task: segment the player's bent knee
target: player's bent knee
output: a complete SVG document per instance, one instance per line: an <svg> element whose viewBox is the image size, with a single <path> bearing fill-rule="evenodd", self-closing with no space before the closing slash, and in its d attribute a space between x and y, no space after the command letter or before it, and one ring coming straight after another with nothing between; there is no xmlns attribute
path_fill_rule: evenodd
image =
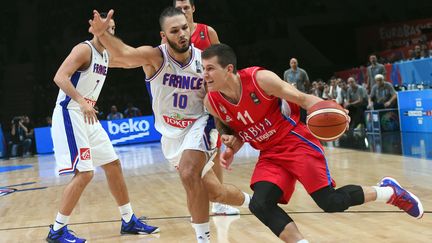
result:
<svg viewBox="0 0 432 243"><path fill-rule="evenodd" d="M319 190L311 194L318 206L326 212L343 212L351 206L362 204L364 201L364 195L363 191L361 187L356 185L347 185L336 190L330 187L326 187Z"/></svg>
<svg viewBox="0 0 432 243"><path fill-rule="evenodd" d="M319 203L318 206L326 212L330 213L337 212L342 212L346 210L350 206L346 196L338 192L333 192L335 193L330 194L327 199L326 202Z"/></svg>
<svg viewBox="0 0 432 243"><path fill-rule="evenodd" d="M180 178L184 186L185 185L187 187L191 187L195 185L197 184L195 183L200 183L201 178L200 175L197 170L194 169L189 167L190 168L184 168L179 170L179 172Z"/></svg>
<svg viewBox="0 0 432 243"><path fill-rule="evenodd" d="M78 180L82 183L86 185L87 184L91 181L94 175L94 171L87 171L83 172L79 172L75 175Z"/></svg>
<svg viewBox="0 0 432 243"><path fill-rule="evenodd" d="M252 197L252 198L249 205L249 210L259 219L266 225L268 224L267 220L269 215L269 210L271 207L271 205L264 200L260 200L255 197Z"/></svg>

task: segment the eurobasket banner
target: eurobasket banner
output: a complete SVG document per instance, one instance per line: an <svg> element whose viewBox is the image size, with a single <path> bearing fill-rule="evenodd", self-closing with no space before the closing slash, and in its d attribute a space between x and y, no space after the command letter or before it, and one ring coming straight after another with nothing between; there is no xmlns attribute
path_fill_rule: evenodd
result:
<svg viewBox="0 0 432 243"><path fill-rule="evenodd" d="M106 120L99 121L104 129L107 133L113 145L124 145L137 143L154 142L160 141L161 135L154 128L154 116L144 116L142 117L137 117L125 119L112 120L104 121ZM50 127L43 127L39 128L35 128L36 149L38 154L45 153L53 153L53 146Z"/></svg>
<svg viewBox="0 0 432 243"><path fill-rule="evenodd" d="M367 27L359 28L357 31L357 48L359 57L363 57L367 58L366 56L373 52L379 52L418 44L422 41L430 40L432 36L432 18L401 22L384 24L379 24Z"/></svg>

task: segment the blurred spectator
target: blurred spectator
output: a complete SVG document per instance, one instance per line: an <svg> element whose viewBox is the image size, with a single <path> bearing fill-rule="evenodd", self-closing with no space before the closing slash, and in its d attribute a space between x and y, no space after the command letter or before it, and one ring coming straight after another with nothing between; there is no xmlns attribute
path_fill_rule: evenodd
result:
<svg viewBox="0 0 432 243"><path fill-rule="evenodd" d="M309 93L310 91L310 83L309 78L305 70L302 69L298 67L298 62L296 58L292 58L290 61L290 68L285 71L283 76L285 81L293 85L299 90L305 93ZM306 120L307 112L302 107L300 110L300 120L303 122L307 121Z"/></svg>
<svg viewBox="0 0 432 243"><path fill-rule="evenodd" d="M127 107L124 112L124 117L126 118L137 117L142 115L142 114L139 108L133 106L133 104L129 102L127 105Z"/></svg>
<svg viewBox="0 0 432 243"><path fill-rule="evenodd" d="M99 108L96 104L94 107L94 108L97 112L96 113L97 119L100 120L101 120L105 119L104 112L101 110Z"/></svg>
<svg viewBox="0 0 432 243"><path fill-rule="evenodd" d="M31 155L30 150L32 143L32 141L28 136L29 129L23 124L23 117L14 117L12 121L11 132L11 140L9 143L11 151L11 157L16 157L19 153L19 149L22 148L22 155L25 156L29 156Z"/></svg>
<svg viewBox="0 0 432 243"><path fill-rule="evenodd" d="M414 48L414 59L420 59L422 56L421 49L420 45L416 45Z"/></svg>
<svg viewBox="0 0 432 243"><path fill-rule="evenodd" d="M376 83L372 88L369 99L369 104L368 108L371 109L380 109L395 108L397 107L397 103L396 101L397 97L396 92L394 88L390 83L385 81L383 75L379 74L374 77L376 78L375 79Z"/></svg>
<svg viewBox="0 0 432 243"><path fill-rule="evenodd" d="M368 98L366 90L363 86L358 85L356 81L352 76L348 80L348 85L349 87L347 93L347 100L344 105L345 108L349 110L349 115L351 118L350 125L350 129L354 129L358 126L365 125L364 112L366 110L368 103Z"/></svg>
<svg viewBox="0 0 432 243"><path fill-rule="evenodd" d="M386 70L383 64L377 62L377 58L376 55L373 54L369 56L370 65L367 68L367 74L368 78L367 87L368 94L375 83L375 79L373 78L378 74L382 74L384 77L386 74Z"/></svg>
<svg viewBox="0 0 432 243"><path fill-rule="evenodd" d="M413 49L409 49L408 51L408 55L406 59L404 60L408 61L416 59L415 58L415 54Z"/></svg>
<svg viewBox="0 0 432 243"><path fill-rule="evenodd" d="M47 116L46 118L45 116L45 125L51 127L52 125L52 120L51 116Z"/></svg>
<svg viewBox="0 0 432 243"><path fill-rule="evenodd" d="M324 88L322 98L326 100L332 100L336 99L337 95L336 90L337 90L337 86L336 84L337 80L335 76L331 77L329 84L324 84Z"/></svg>
<svg viewBox="0 0 432 243"><path fill-rule="evenodd" d="M285 81L292 84L293 85L299 90L305 93L309 93L310 87L310 83L309 78L305 70L302 69L298 67L298 62L296 58L292 58L290 61L290 68L285 71L283 76Z"/></svg>
<svg viewBox="0 0 432 243"><path fill-rule="evenodd" d="M123 114L119 112L118 111L116 106L114 105L112 105L111 108L111 112L108 114L106 119L108 120L123 119Z"/></svg>
<svg viewBox="0 0 432 243"><path fill-rule="evenodd" d="M26 139L30 139L31 141L35 141L34 136L34 127L35 127L34 123L30 120L29 116L25 115L21 118L23 118L23 122L22 122L25 127L26 127L28 131L26 133L25 137ZM36 151L35 143L32 143L31 145L31 149L29 151L31 154L31 151Z"/></svg>
<svg viewBox="0 0 432 243"><path fill-rule="evenodd" d="M348 87L346 81L339 78L337 81L337 93L336 102L341 105L343 106L345 103L347 99L347 95Z"/></svg>

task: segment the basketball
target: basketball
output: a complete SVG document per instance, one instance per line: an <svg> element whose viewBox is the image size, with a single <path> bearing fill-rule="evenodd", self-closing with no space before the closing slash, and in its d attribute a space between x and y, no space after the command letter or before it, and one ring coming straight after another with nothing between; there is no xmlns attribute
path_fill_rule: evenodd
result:
<svg viewBox="0 0 432 243"><path fill-rule="evenodd" d="M321 101L312 106L308 111L308 115L306 121L306 123L310 131L314 136L323 141L333 141L339 138L345 131L349 123L349 118L345 111L340 105L333 101Z"/></svg>

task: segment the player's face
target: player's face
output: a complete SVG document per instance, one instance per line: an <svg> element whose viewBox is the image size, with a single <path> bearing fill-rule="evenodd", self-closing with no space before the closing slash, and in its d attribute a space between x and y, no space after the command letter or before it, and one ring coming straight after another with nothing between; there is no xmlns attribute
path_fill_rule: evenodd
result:
<svg viewBox="0 0 432 243"><path fill-rule="evenodd" d="M107 30L110 34L115 35L115 23L113 19L111 19L109 23L109 26Z"/></svg>
<svg viewBox="0 0 432 243"><path fill-rule="evenodd" d="M181 10L182 10L186 17L189 22L192 21L193 14L195 10L194 6L191 6L190 2L188 0L184 0L182 1L176 1L176 5L175 7Z"/></svg>
<svg viewBox="0 0 432 243"><path fill-rule="evenodd" d="M298 64L296 59L292 59L291 58L290 63L291 68L295 69L295 67L296 69Z"/></svg>
<svg viewBox="0 0 432 243"><path fill-rule="evenodd" d="M226 80L227 76L228 73L227 68L223 68L218 62L218 59L215 55L214 57L207 59L202 59L202 61L204 69L203 77L206 82L208 91L219 91L221 87L223 87Z"/></svg>
<svg viewBox="0 0 432 243"><path fill-rule="evenodd" d="M177 15L175 16L166 18L164 24L164 29L161 34L168 44L174 50L179 53L184 53L189 50L190 42L190 30L187 23L186 19L184 15Z"/></svg>

